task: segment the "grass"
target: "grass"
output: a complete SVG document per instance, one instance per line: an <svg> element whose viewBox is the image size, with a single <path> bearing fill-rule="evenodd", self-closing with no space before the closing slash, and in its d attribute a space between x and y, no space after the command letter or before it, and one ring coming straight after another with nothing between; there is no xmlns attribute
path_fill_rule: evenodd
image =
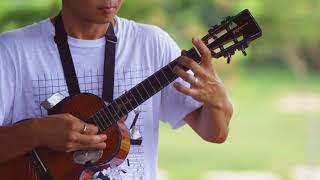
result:
<svg viewBox="0 0 320 180"><path fill-rule="evenodd" d="M223 78L234 105L235 112L231 122L229 138L225 144L220 145L207 143L203 141L187 126L175 131L171 130L167 125L161 125L160 133L159 154L159 167L168 171L171 179L182 179L187 180L203 178L206 172L218 170L243 171L271 171L279 175L284 179L289 179L290 172L294 166L301 164L307 164L308 160L308 150L307 146L309 122L310 118L318 118L320 125L320 119L319 115L300 112L287 113L280 110L277 105L280 99L291 94L299 92L308 92L317 93L320 89L319 76L312 75L306 79L303 84L297 82L292 74L288 71L280 69L270 68L258 69L238 70L234 73ZM319 154L316 161L320 162Z"/></svg>

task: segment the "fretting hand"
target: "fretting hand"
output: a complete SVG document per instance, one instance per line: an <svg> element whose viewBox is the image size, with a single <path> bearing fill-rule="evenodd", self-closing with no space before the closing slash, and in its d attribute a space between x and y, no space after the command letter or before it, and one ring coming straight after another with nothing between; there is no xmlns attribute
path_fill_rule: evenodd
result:
<svg viewBox="0 0 320 180"><path fill-rule="evenodd" d="M201 63L199 64L193 60L185 56L186 51L182 51L182 56L179 61L180 65L182 65L190 69L194 74L194 76L184 71L181 67L177 66L174 68L174 72L180 77L187 82L191 84L190 88L184 86L179 82L174 83L174 87L180 92L189 96L198 101L211 106L218 107L223 103L224 103L226 99L226 95L223 83L218 76L211 62L212 57L210 51L202 41L196 38L193 38L192 42L199 52L201 56Z"/></svg>

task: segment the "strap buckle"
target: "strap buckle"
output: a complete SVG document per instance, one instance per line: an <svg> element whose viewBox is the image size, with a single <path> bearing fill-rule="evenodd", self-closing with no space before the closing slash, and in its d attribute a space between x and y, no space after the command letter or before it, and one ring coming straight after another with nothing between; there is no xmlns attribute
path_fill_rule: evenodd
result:
<svg viewBox="0 0 320 180"><path fill-rule="evenodd" d="M106 38L107 42L114 44L117 44L117 37L113 35L106 35Z"/></svg>

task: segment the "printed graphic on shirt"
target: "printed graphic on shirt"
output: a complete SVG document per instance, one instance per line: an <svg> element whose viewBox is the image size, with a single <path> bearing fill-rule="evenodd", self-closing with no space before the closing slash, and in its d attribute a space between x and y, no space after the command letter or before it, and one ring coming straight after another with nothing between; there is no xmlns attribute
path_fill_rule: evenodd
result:
<svg viewBox="0 0 320 180"><path fill-rule="evenodd" d="M141 145L132 145L128 156L124 163L116 168L105 170L94 175L94 180L106 179L119 180L124 180L128 179L133 180L143 180L145 175L144 154L144 145L143 141ZM68 92L65 80L63 74L51 74L49 77L44 75L38 75L37 79L33 80L33 90L36 103L39 104L38 111L38 116L43 116L47 115L46 109L40 106L41 102L58 92L68 97ZM114 92L114 98L118 97L142 81L149 76L150 72L147 68L137 67L139 68L128 68L120 70L118 68L115 73ZM96 71L88 71L86 72L77 72L78 79L81 92L85 92L95 94L100 97L102 96L103 78L103 73ZM144 121L147 121L145 114L147 109L146 107L146 103L144 103L136 108L134 112L129 113L128 117L125 123L129 129L136 117L135 131L135 135L142 135L144 130Z"/></svg>

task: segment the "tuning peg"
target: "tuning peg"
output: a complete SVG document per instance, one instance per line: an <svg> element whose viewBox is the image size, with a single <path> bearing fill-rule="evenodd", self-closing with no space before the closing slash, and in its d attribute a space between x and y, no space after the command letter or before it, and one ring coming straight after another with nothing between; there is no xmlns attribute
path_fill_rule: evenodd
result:
<svg viewBox="0 0 320 180"><path fill-rule="evenodd" d="M212 26L211 30L213 30L213 31L219 28L219 26L217 25L213 25L215 26Z"/></svg>
<svg viewBox="0 0 320 180"><path fill-rule="evenodd" d="M226 23L233 18L231 16L227 16L227 18L226 16L222 22L221 21L222 25Z"/></svg>
<svg viewBox="0 0 320 180"><path fill-rule="evenodd" d="M230 53L228 53L227 56L227 63L230 64L231 62L231 57L232 57Z"/></svg>
<svg viewBox="0 0 320 180"><path fill-rule="evenodd" d="M247 54L244 47L241 47L240 49L245 57L246 55L247 57Z"/></svg>
<svg viewBox="0 0 320 180"><path fill-rule="evenodd" d="M216 30L220 27L218 25L213 25L215 26L212 26L211 30L210 28L208 32L210 35L214 35L216 32Z"/></svg>
<svg viewBox="0 0 320 180"><path fill-rule="evenodd" d="M224 19L228 21L229 20L233 17L230 16L228 16Z"/></svg>

